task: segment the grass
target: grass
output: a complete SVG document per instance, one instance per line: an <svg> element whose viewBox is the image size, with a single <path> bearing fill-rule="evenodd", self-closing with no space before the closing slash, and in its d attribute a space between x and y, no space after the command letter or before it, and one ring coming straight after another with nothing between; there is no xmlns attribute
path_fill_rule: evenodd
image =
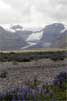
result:
<svg viewBox="0 0 67 101"><path fill-rule="evenodd" d="M14 52L0 52L0 62L14 61L23 62L29 62L29 61L43 58L49 58L55 61L58 60L64 60L65 57L66 59L67 50L63 49L58 49L60 50L55 49L57 50L34 50L28 51L30 50L26 51L22 51L18 52L20 51Z"/></svg>
<svg viewBox="0 0 67 101"><path fill-rule="evenodd" d="M26 100L24 100L25 101L51 101L53 100L51 99L56 99L52 101L65 101L66 101L67 97L66 99L66 90L59 89L57 86L53 86L53 88L49 90L52 90L52 94L51 96L49 92L44 94L42 92L40 93L36 92L38 93L35 93L35 95L30 94L32 93L28 94L28 96L26 95L24 96ZM14 92L14 95L8 94L3 98L2 97L1 101L14 101L12 100L13 96L15 97L15 101L23 101L23 100L18 100L18 94L17 96ZM23 95L19 95L19 99L22 99ZM65 84L66 86L67 84L67 83ZM36 88L35 87L35 89L36 89ZM36 99L37 100L35 100L35 99Z"/></svg>
<svg viewBox="0 0 67 101"><path fill-rule="evenodd" d="M53 84L48 84L47 82L47 85L43 84L39 89L38 85L40 84L38 80L34 80L34 82L32 83L34 87L32 89L31 85L27 85L27 87L25 88L20 87L22 88L14 88L16 89L7 93L3 96L0 96L0 101L66 101L67 97L66 94L67 90L67 75L66 78L65 77L66 74L62 74L64 75L60 77L64 78L63 79L61 84L60 82L60 85L54 84L54 80L52 83ZM61 85L62 85L61 89L60 86ZM61 81L60 79L59 82Z"/></svg>

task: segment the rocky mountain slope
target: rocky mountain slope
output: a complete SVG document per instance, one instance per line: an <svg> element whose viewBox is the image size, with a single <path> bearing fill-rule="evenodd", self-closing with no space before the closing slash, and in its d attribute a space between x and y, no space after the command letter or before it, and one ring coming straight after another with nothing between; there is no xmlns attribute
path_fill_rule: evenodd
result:
<svg viewBox="0 0 67 101"><path fill-rule="evenodd" d="M67 35L67 30L66 30L64 25L60 23L55 23L53 24L47 25L46 27L39 30L39 29L35 31L34 30L36 29L32 30L25 29L20 25L12 25L9 29L9 30L4 29L1 25L0 27L0 50L15 50L26 49L41 48L62 48L66 47L67 43L67 39L66 41Z"/></svg>
<svg viewBox="0 0 67 101"><path fill-rule="evenodd" d="M67 31L64 26L64 25L59 23L55 23L47 26L43 29L42 30L43 34L41 38L38 43L34 46L31 47L34 48L34 47L37 48L65 48L67 45L67 39L66 41L67 37Z"/></svg>

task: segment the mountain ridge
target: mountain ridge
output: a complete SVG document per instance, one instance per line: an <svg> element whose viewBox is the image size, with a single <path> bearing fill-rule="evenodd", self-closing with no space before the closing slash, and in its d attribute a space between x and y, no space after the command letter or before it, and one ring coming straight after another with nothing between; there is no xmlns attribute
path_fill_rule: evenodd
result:
<svg viewBox="0 0 67 101"><path fill-rule="evenodd" d="M60 23L55 23L48 25L41 29L35 30L36 29L32 30L28 30L24 29L21 25L14 25L9 28L13 30L11 33L11 31L4 28L5 27L0 26L0 50L14 50L27 49L42 48L56 48L54 47L59 48L65 48L67 44L66 40L67 34L67 30L66 30L64 25ZM28 47L26 48L23 47Z"/></svg>

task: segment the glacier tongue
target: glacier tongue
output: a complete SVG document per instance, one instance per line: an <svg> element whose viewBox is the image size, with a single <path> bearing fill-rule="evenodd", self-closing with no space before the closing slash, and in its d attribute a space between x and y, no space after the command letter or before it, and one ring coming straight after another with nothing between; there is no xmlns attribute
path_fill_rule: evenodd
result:
<svg viewBox="0 0 67 101"><path fill-rule="evenodd" d="M36 45L36 43L30 42L27 43L30 44L21 48L22 49L26 49L32 46Z"/></svg>
<svg viewBox="0 0 67 101"><path fill-rule="evenodd" d="M27 39L26 41L29 42L34 42L40 40L42 38L43 32L42 31L40 32L32 33Z"/></svg>
<svg viewBox="0 0 67 101"><path fill-rule="evenodd" d="M42 30L41 32L37 32L33 33L28 37L26 41L27 41L28 45L24 47L20 48L22 49L26 49L37 44L40 39L42 38L43 34Z"/></svg>

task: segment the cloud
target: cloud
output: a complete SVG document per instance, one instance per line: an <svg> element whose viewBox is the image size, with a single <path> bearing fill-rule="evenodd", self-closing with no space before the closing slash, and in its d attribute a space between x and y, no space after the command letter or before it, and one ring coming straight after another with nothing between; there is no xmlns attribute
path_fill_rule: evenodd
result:
<svg viewBox="0 0 67 101"><path fill-rule="evenodd" d="M0 17L1 15L0 19L0 23L20 23L32 25L41 25L41 26L49 23L58 22L64 22L66 25L67 21L67 15L66 11L67 7L67 0L0 0Z"/></svg>
<svg viewBox="0 0 67 101"><path fill-rule="evenodd" d="M15 10L11 7L12 6L8 4L1 1L0 2L0 23L8 23L15 22L18 17L19 19L19 17L16 10Z"/></svg>
<svg viewBox="0 0 67 101"><path fill-rule="evenodd" d="M56 20L61 21L66 21L67 23L67 15L66 11L67 7L67 0L50 0L52 1L51 4L51 6L55 9L52 10L51 17Z"/></svg>

